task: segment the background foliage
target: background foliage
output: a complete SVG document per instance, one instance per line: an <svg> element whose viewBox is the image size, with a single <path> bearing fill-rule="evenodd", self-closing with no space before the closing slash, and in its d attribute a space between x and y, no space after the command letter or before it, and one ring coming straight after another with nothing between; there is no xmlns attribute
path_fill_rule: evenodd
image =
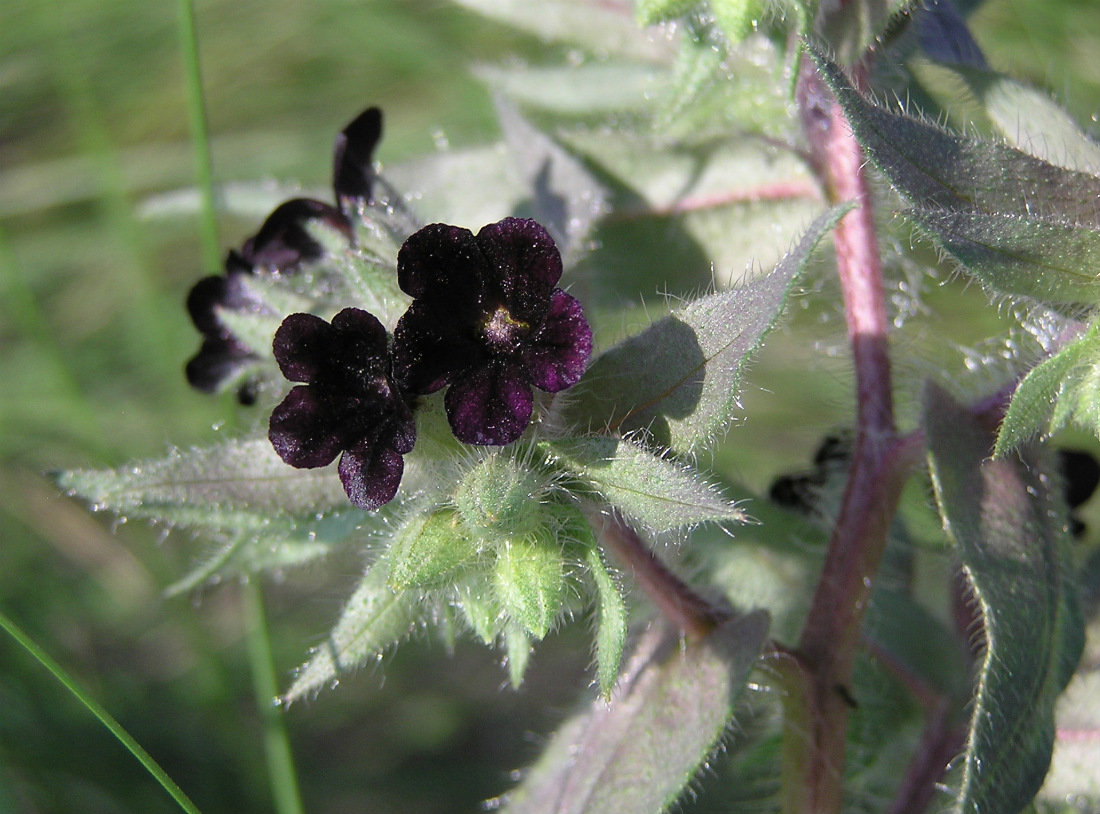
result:
<svg viewBox="0 0 1100 814"><path fill-rule="evenodd" d="M142 219L142 204L150 194L186 187L193 179L173 4L68 0L60 14L30 0L12 0L0 9L0 597L3 609L81 678L205 810L261 811L270 808L241 634L242 613L234 585L203 594L196 603L160 595L201 549L156 545L164 530L96 521L41 477L50 468L117 465L135 457L163 454L166 444L210 443L233 409L187 389L180 371L199 341L182 308L183 296L202 271L193 221ZM378 153L383 165L452 144L477 143L497 135L489 96L466 67L557 58L535 41L439 2L312 3L206 2L196 7L218 182L270 178L314 188L327 183L331 137L354 112L371 103L387 111L387 132ZM508 785L507 770L528 764L540 749L528 732L546 732L560 722L585 677L589 652L582 626L572 626L540 647L522 691L497 691L505 676L484 648L460 645L453 659L414 641L383 666L344 681L343 691L291 709L289 720L308 810L467 811ZM169 811L173 805L111 737L5 638L0 641L0 812L38 810ZM840 316L819 305L797 310L783 335L773 336L749 375L746 410L753 432L730 434L737 458L719 449L717 467L763 493L775 474L805 467L822 434L847 419L850 391ZM989 0L970 23L992 66L1055 91L1079 122L1095 124L1100 113L1100 14L1091 1ZM956 369L997 360L998 315L974 287L949 278L923 304L903 328L899 375L918 381L933 366ZM360 567L353 561L310 570L269 591L277 664L288 671L336 614ZM254 220L222 221L222 246L236 245L257 226ZM653 297L659 282L625 277L614 284L625 295ZM927 338L951 338L947 351Z"/></svg>

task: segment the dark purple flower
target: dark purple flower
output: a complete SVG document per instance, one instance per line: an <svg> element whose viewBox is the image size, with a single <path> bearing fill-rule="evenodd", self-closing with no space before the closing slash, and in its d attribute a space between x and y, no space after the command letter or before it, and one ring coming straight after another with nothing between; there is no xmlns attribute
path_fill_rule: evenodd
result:
<svg viewBox="0 0 1100 814"><path fill-rule="evenodd" d="M452 431L459 440L471 444L506 445L520 437L530 422L533 408L532 386L553 393L574 385L583 373L592 349L591 331L578 301L556 286L562 274L561 256L548 232L533 220L510 218L483 228L476 236L465 228L432 223L408 238L398 254L398 279L400 288L415 299L395 328L393 347L394 379L409 392L426 395L450 384L444 401Z"/></svg>
<svg viewBox="0 0 1100 814"><path fill-rule="evenodd" d="M335 139L334 150L333 186L337 203L343 211L348 212L371 201L376 174L373 165L373 152L382 136L382 114L379 108L373 107L364 111L345 127Z"/></svg>
<svg viewBox="0 0 1100 814"><path fill-rule="evenodd" d="M374 180L373 153L382 133L382 114L378 108L369 108L357 116L335 139L334 190L338 207L315 199L299 198L283 202L271 212L255 235L247 239L238 250L230 250L225 263L225 275L203 278L192 289L186 303L193 322L204 338L198 353L187 363L185 370L188 382L201 392L216 393L225 383L238 378L259 359L224 326L218 317L218 309L259 312L267 307L248 293L239 275L250 274L260 270L285 273L296 271L302 264L318 260L324 255L324 247L309 233L308 224L320 221L341 234L351 243L356 237L350 216L353 210L370 202ZM242 383L237 396L243 405L255 402L255 380Z"/></svg>
<svg viewBox="0 0 1100 814"><path fill-rule="evenodd" d="M231 252L227 262L227 273L223 276L211 276L201 279L190 291L187 300L187 308L193 323L203 336L203 342L197 354L189 360L185 368L186 379L191 386L205 393L215 393L226 383L237 378L258 361L258 357L232 334L219 317L219 310L260 313L268 310L266 305L251 293L243 281L247 273L236 266L238 254ZM252 404L255 399L254 387L244 381L238 391L238 398L242 404Z"/></svg>
<svg viewBox="0 0 1100 814"><path fill-rule="evenodd" d="M291 381L300 382L275 409L269 423L269 439L283 461L297 468L313 468L328 465L342 452L338 468L341 481L353 504L372 511L390 501L397 491L404 470L403 455L412 450L417 431L410 407L391 377L386 331L372 314L349 307L336 315L330 324L317 316L299 313L286 318L274 336L273 351L283 373Z"/></svg>

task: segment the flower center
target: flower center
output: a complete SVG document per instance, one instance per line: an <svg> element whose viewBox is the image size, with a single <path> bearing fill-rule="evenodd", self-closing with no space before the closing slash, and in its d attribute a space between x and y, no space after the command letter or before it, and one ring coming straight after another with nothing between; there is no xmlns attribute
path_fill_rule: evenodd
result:
<svg viewBox="0 0 1100 814"><path fill-rule="evenodd" d="M512 350L526 336L530 329L529 324L514 319L505 307L500 306L483 322L482 334L490 348L497 351Z"/></svg>

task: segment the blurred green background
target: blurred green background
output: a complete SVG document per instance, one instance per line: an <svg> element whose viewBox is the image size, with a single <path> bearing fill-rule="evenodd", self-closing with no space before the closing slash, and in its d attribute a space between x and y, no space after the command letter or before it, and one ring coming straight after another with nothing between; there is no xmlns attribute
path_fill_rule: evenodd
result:
<svg viewBox="0 0 1100 814"><path fill-rule="evenodd" d="M271 808L242 633L239 589L227 585L189 601L159 594L201 550L202 542L141 524L119 524L59 495L43 473L64 467L116 465L178 445L207 444L236 412L230 398L207 398L186 387L181 368L199 344L181 303L202 273L197 218L142 219L137 209L148 196L189 186L194 178L174 2L125 0L6 0L0 7L0 607L87 685L205 811L260 812ZM468 72L473 63L549 57L540 43L433 0L206 0L195 7L217 182L271 179L323 190L330 178L332 137L360 108L377 103L385 110L387 131L377 156L385 164L451 144L479 142L496 136L490 99ZM287 715L309 811L468 812L510 783L509 773L537 755L539 738L558 721L587 682L588 643L581 623L541 647L522 692L501 691L505 675L485 648L461 645L452 658L436 646L416 644ZM173 811L175 805L98 723L6 636L0 638L0 812ZM1052 89L1085 126L1095 130L1100 111L1100 10L1093 0L989 0L972 22L993 66ZM335 617L359 570L350 558L266 584L277 668L287 676ZM806 360L779 347L756 364L748 407L772 412L774 424L799 427L779 454L765 431L741 476L758 486L783 469L801 465L826 419L793 416L783 407L792 365ZM222 248L239 244L259 222L225 217L220 224Z"/></svg>

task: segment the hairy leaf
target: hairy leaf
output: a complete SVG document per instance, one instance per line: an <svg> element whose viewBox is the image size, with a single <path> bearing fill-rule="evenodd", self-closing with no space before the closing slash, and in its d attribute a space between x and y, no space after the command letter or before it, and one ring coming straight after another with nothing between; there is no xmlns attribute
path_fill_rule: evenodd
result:
<svg viewBox="0 0 1100 814"><path fill-rule="evenodd" d="M240 531L227 543L216 547L184 576L166 589L167 595L175 595L195 589L204 584L223 581L228 578L297 567L327 555L335 546L348 542L364 527L377 520L368 513L350 505L342 509L300 516L275 516L259 530Z"/></svg>
<svg viewBox="0 0 1100 814"><path fill-rule="evenodd" d="M858 140L870 158L901 195L923 209L973 210L977 213L1039 218L1052 222L1100 227L1100 178L1053 165L1004 144L961 137L929 123L904 115L891 113L863 99L838 66L819 53L811 50L820 71L839 101Z"/></svg>
<svg viewBox="0 0 1100 814"><path fill-rule="evenodd" d="M632 63L586 63L582 65L485 67L479 68L476 73L494 89L505 94L513 101L524 106L568 117L585 117L643 110L651 108L653 96L667 92L668 75L652 65Z"/></svg>
<svg viewBox="0 0 1100 814"><path fill-rule="evenodd" d="M850 2L835 4L825 4L824 23L824 34L831 47L843 63L851 65L863 58L868 50L873 47L892 29L904 23L904 19L920 3L915 0L854 0Z"/></svg>
<svg viewBox="0 0 1100 814"><path fill-rule="evenodd" d="M1065 507L1057 479L1046 473L1038 448L1024 448L1017 459L989 459L993 433L968 411L940 389L929 388L925 410L932 478L944 525L957 547L982 612L985 646L956 807L957 812L1017 812L1029 803L1040 787L1049 766L1054 739L1054 703L1076 669L1083 647L1083 626L1074 589Z"/></svg>
<svg viewBox="0 0 1100 814"><path fill-rule="evenodd" d="M1015 147L1051 164L1094 175L1100 175L1100 146L1086 135L1068 113L1045 93L1032 88L1017 80L993 72L974 69L959 69L958 73L983 104L991 120L1006 140Z"/></svg>
<svg viewBox="0 0 1100 814"><path fill-rule="evenodd" d="M655 532L669 531L710 521L744 521L745 514L736 504L725 499L716 488L700 480L696 474L682 465L656 455L631 441L607 436L586 436L546 443L546 447L553 458L630 519Z"/></svg>
<svg viewBox="0 0 1100 814"><path fill-rule="evenodd" d="M488 17L534 34L547 41L573 43L598 54L619 56L653 62L661 62L671 58L672 48L663 36L640 31L635 23L630 4L626 2L613 4L606 3L596 4L582 0L541 0L537 4L525 0L457 0L459 4Z"/></svg>
<svg viewBox="0 0 1100 814"><path fill-rule="evenodd" d="M936 238L939 244L984 283L997 292L1028 297L1051 303L1095 303L1100 301L1100 229L1039 220L1011 214L988 214L971 211L948 211L916 208L905 213Z"/></svg>
<svg viewBox="0 0 1100 814"><path fill-rule="evenodd" d="M742 287L704 297L686 305L601 356L589 368L579 383L572 389L564 418L568 424L582 431L625 433L642 429L658 445L686 453L710 441L734 420L741 380L748 358L775 324L784 307L791 284L805 266L814 247L848 209L839 206L818 217L800 242L769 274Z"/></svg>
<svg viewBox="0 0 1100 814"><path fill-rule="evenodd" d="M994 453L998 457L1003 457L1035 436L1050 434L1060 429L1077 414L1079 405L1083 408L1080 412L1080 420L1100 436L1100 410L1096 406L1098 395L1094 389L1089 390L1086 382L1095 384L1097 363L1100 359L1100 325L1094 324L1084 336L1070 343L1054 355L1034 367L1017 386L998 435Z"/></svg>
<svg viewBox="0 0 1100 814"><path fill-rule="evenodd" d="M670 283L697 288L715 283L725 288L743 277L750 261L761 270L770 270L781 257L784 244L822 209L815 182L803 158L763 140L738 137L698 141L696 136L670 141L665 137L642 136L618 130L564 132L561 139L601 173L611 191L612 213L600 224L600 245L592 254L591 269L603 278L620 278L631 287L623 291L631 296L645 287L667 289Z"/></svg>
<svg viewBox="0 0 1100 814"><path fill-rule="evenodd" d="M324 687L334 685L341 673L361 665L407 637L420 621L420 594L414 591L394 590L388 583L389 567L383 559L372 565L343 609L339 621L323 643L312 649L309 661L298 671L290 688L281 700L285 705L314 694Z"/></svg>
<svg viewBox="0 0 1100 814"><path fill-rule="evenodd" d="M171 451L166 457L141 461L114 470L77 470L59 473L56 481L64 489L89 501L94 509L195 527L237 529L265 527L273 514L294 515L347 506L347 497L333 468L295 469L282 462L266 438L230 441L213 447Z"/></svg>
<svg viewBox="0 0 1100 814"><path fill-rule="evenodd" d="M511 167L521 176L528 197L525 203L529 210L518 212L538 221L549 231L556 242L567 266L573 264L584 247L584 242L595 221L604 212L606 192L579 160L568 153L548 136L531 125L510 105L498 100L498 110L502 131L511 156Z"/></svg>
<svg viewBox="0 0 1100 814"><path fill-rule="evenodd" d="M601 700L560 729L538 763L508 799L505 810L511 814L601 814L623 812L659 814L674 802L710 755L731 718L734 705L763 646L768 626L767 614L756 612L718 627L707 639L682 646L678 634L656 625L643 636L609 702Z"/></svg>

